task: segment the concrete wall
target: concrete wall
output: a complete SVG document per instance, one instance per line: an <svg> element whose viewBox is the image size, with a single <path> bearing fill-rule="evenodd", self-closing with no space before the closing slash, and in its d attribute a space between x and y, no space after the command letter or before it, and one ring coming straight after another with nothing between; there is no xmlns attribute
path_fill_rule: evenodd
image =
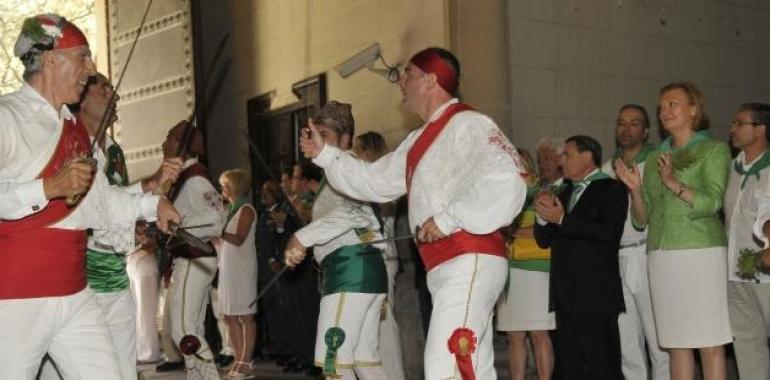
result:
<svg viewBox="0 0 770 380"><path fill-rule="evenodd" d="M520 147L532 148L540 136L551 134L565 137L579 133L595 136L609 152L613 149L614 119L621 104L632 102L642 104L654 115L660 86L672 81L687 80L696 83L705 94L713 131L718 138L726 138L729 121L740 103L751 101L770 101L770 47L770 2L763 0L715 1L711 0L509 0L511 118L514 142Z"/></svg>
<svg viewBox="0 0 770 380"><path fill-rule="evenodd" d="M509 70L507 0L451 0L450 5L450 31L451 49L457 56L461 63L461 78L460 89L462 100L495 120L502 130L510 136L510 110L511 110Z"/></svg>
<svg viewBox="0 0 770 380"><path fill-rule="evenodd" d="M389 64L404 61L415 52L428 45L449 46L446 0L409 1L345 0L322 1L294 0L269 0L235 1L201 0L204 61L209 62L219 40L226 31L232 33L223 56L229 63L208 119L209 164L214 174L231 167L248 167L248 148L241 132L246 126L246 103L249 98L274 91L273 108L297 101L290 89L292 83L322 72L327 72L329 99L352 103L358 134L373 129L384 134L390 147L395 147L411 129L421 124L418 119L402 111L400 89L381 77L364 69L343 80L333 68L372 43L379 42Z"/></svg>

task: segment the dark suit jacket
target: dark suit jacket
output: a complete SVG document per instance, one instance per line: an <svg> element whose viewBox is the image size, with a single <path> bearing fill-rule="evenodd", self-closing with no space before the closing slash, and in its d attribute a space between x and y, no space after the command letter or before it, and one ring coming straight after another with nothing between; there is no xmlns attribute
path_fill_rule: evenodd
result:
<svg viewBox="0 0 770 380"><path fill-rule="evenodd" d="M627 189L621 182L611 179L593 180L585 190L572 211L565 214L560 225L550 223L543 225L535 224L534 233L539 247L551 249L550 295L550 310L586 314L595 314L618 313L625 310L623 299L618 256L619 246L628 210L628 200ZM568 184L558 197L566 208L573 189L573 184Z"/></svg>
<svg viewBox="0 0 770 380"><path fill-rule="evenodd" d="M283 264L283 255L285 247L289 239L298 228L298 223L295 218L289 213L284 224L284 229L280 234L276 229L270 217L270 213L267 209L261 210L256 228L256 241L258 257L258 269L259 273L258 277L260 284L266 283L276 274L272 272L268 263L271 258ZM289 207L288 203L282 202L277 206L285 211Z"/></svg>

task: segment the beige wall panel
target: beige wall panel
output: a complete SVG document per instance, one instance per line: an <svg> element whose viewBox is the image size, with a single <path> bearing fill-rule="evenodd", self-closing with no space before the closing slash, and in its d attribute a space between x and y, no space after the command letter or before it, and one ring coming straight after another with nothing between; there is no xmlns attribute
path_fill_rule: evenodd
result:
<svg viewBox="0 0 770 380"><path fill-rule="evenodd" d="M143 35L137 44L122 86L123 91L130 91L139 87L145 87L148 83L178 76L183 73L191 72L192 64L191 47L183 42L189 35L189 30L181 27L181 23L175 23L174 25L158 33ZM113 71L119 74L123 67L123 63L130 49L130 42L118 47L115 57L120 64L120 68Z"/></svg>
<svg viewBox="0 0 770 380"><path fill-rule="evenodd" d="M181 120L180 115L187 111L187 96L184 89L176 89L134 102L128 102L121 105L120 116L120 122L122 127L121 142L125 149L135 149L141 147L161 145L169 129Z"/></svg>
<svg viewBox="0 0 770 380"><path fill-rule="evenodd" d="M119 22L118 26L120 34L134 29L139 26L149 0L111 0L117 6L111 7L119 16ZM188 0L153 0L147 19L147 23L153 20L161 19L182 9L189 9Z"/></svg>
<svg viewBox="0 0 770 380"><path fill-rule="evenodd" d="M190 114L193 106L194 92L189 9L189 0L154 0L143 28L119 91L118 113L120 118L120 130L116 137L126 152L129 174L132 179L138 179L155 171L162 157L160 146L169 128ZM110 34L111 75L115 84L122 74L129 50L138 32L138 28L148 3L146 0L108 0L108 19Z"/></svg>

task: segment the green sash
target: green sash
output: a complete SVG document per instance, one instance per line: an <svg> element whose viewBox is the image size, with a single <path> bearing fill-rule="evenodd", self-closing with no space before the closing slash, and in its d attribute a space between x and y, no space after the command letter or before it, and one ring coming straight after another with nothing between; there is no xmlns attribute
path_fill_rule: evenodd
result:
<svg viewBox="0 0 770 380"><path fill-rule="evenodd" d="M743 187L744 189L747 180L750 176L755 175L757 182L760 178L759 172L770 165L770 148L763 153L760 159L753 164L749 169L745 169L743 165L740 161L736 160L735 159L734 170L743 177L740 187L742 191Z"/></svg>
<svg viewBox="0 0 770 380"><path fill-rule="evenodd" d="M245 196L239 196L234 202L228 205L228 209L225 226L226 225L227 225L235 215L238 210L244 205L248 202Z"/></svg>
<svg viewBox="0 0 770 380"><path fill-rule="evenodd" d="M644 163L648 155L656 150L656 148L653 144L649 143L645 143L635 157L629 162L624 162L628 168L633 167L633 164L639 164ZM619 148L615 151L612 162L617 159L622 157L623 150Z"/></svg>
<svg viewBox="0 0 770 380"><path fill-rule="evenodd" d="M343 292L364 293L387 293L387 276L382 255L380 250L369 245L350 245L339 248L330 254L322 261L321 266L323 270L322 296Z"/></svg>
<svg viewBox="0 0 770 380"><path fill-rule="evenodd" d="M125 255L118 255L109 253L105 253L88 249L86 257L86 273L88 284L96 293L105 293L121 291L129 288L129 279L126 272L126 260Z"/></svg>

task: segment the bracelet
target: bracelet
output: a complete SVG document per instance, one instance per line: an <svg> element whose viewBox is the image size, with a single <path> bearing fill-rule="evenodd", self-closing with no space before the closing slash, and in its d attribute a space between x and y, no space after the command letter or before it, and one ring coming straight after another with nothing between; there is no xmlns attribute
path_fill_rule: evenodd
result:
<svg viewBox="0 0 770 380"><path fill-rule="evenodd" d="M686 186L684 184L680 184L679 188L676 194L678 196L676 197L681 197L682 193L686 190Z"/></svg>

